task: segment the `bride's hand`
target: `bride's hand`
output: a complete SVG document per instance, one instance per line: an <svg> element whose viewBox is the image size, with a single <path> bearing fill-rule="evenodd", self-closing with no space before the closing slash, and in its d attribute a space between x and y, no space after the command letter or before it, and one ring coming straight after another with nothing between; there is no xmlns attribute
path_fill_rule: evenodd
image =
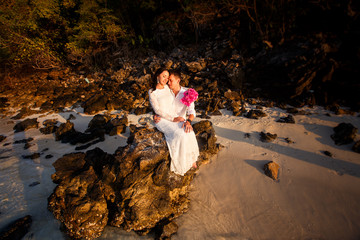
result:
<svg viewBox="0 0 360 240"><path fill-rule="evenodd" d="M173 122L183 122L186 120L182 117L175 117L173 120Z"/></svg>

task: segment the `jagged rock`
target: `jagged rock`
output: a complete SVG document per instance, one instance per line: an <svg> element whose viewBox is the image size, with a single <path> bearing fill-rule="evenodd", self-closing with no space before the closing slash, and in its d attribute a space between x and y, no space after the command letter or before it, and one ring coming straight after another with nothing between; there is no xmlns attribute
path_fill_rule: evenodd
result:
<svg viewBox="0 0 360 240"><path fill-rule="evenodd" d="M124 133L128 124L128 119L126 115L121 118L114 118L108 121L105 126L106 133L110 135L111 136L118 134Z"/></svg>
<svg viewBox="0 0 360 240"><path fill-rule="evenodd" d="M264 165L264 170L265 174L274 180L277 180L278 179L279 165L276 163L272 161Z"/></svg>
<svg viewBox="0 0 360 240"><path fill-rule="evenodd" d="M84 113L90 114L94 114L98 112L106 109L106 105L108 101L108 97L106 95L102 94L96 94L87 100L84 104Z"/></svg>
<svg viewBox="0 0 360 240"><path fill-rule="evenodd" d="M232 91L229 89L227 89L229 90L224 93L224 97L225 97L230 100L235 100L235 101L243 99L242 98L242 97L238 92Z"/></svg>
<svg viewBox="0 0 360 240"><path fill-rule="evenodd" d="M13 128L15 131L16 132L20 132L25 131L31 128L38 128L38 123L36 118L32 118L34 119L27 119L23 121L16 124Z"/></svg>
<svg viewBox="0 0 360 240"><path fill-rule="evenodd" d="M58 127L56 126L58 122L56 119L48 119L43 122L44 127L39 129L40 132L44 134L48 134L55 133Z"/></svg>
<svg viewBox="0 0 360 240"><path fill-rule="evenodd" d="M295 120L293 116L291 115L286 116L288 117L283 117L277 120L277 122L284 123L288 123L295 124Z"/></svg>
<svg viewBox="0 0 360 240"><path fill-rule="evenodd" d="M357 141L352 148L352 150L358 153L360 153L360 141Z"/></svg>
<svg viewBox="0 0 360 240"><path fill-rule="evenodd" d="M267 115L267 114L260 110L256 109L257 110L250 110L246 115L245 113L245 117L252 119L258 119L262 117L266 117Z"/></svg>
<svg viewBox="0 0 360 240"><path fill-rule="evenodd" d="M331 135L331 137L334 141L336 145L341 145L348 144L353 142L356 136L357 130L359 130L350 123L340 123L339 125L333 128L334 132L335 133Z"/></svg>
<svg viewBox="0 0 360 240"><path fill-rule="evenodd" d="M162 239L170 239L172 235L176 233L178 229L178 227L176 223L172 222L170 222L170 223L164 226L162 230L162 232L159 238Z"/></svg>
<svg viewBox="0 0 360 240"><path fill-rule="evenodd" d="M0 142L1 142L7 138L6 136L2 135L0 135Z"/></svg>
<svg viewBox="0 0 360 240"><path fill-rule="evenodd" d="M128 145L124 147L119 147L113 155L107 154L98 148L84 153L74 153L65 155L53 163L56 171L52 176L53 181L58 184L53 193L48 200L48 208L63 224L69 237L89 239L99 237L106 224L128 230L133 230L142 235L152 231L156 232L158 236L164 239L169 237L178 229L172 220L188 210L189 204L188 196L190 183L193 178L194 170L189 170L183 177L169 171L170 158L165 139L163 134L154 128L130 126L131 135L128 139ZM216 139L214 129L208 120L194 125L198 139L201 139L200 149L201 153L200 161L218 152L219 148L215 143Z"/></svg>
<svg viewBox="0 0 360 240"><path fill-rule="evenodd" d="M69 142L66 140L71 139L71 136L76 132L74 128L74 123L73 123L68 120L68 121L65 122L67 123L63 123L56 129L55 134L55 139L56 141ZM62 140L65 139L64 141Z"/></svg>
<svg viewBox="0 0 360 240"><path fill-rule="evenodd" d="M3 240L21 240L26 234L29 230L31 226L32 222L32 217L29 215L26 216L18 219L11 223L3 229L1 230L0 235L0 239Z"/></svg>
<svg viewBox="0 0 360 240"><path fill-rule="evenodd" d="M186 62L185 60L185 63L189 71L194 72L194 73L202 71L206 66L206 61L205 63L204 59L200 59L199 61L190 62Z"/></svg>
<svg viewBox="0 0 360 240"><path fill-rule="evenodd" d="M94 116L90 122L89 121L88 127L86 131L88 131L88 132L92 130L100 128L104 128L104 127L108 122L111 118L109 115L98 114Z"/></svg>
<svg viewBox="0 0 360 240"><path fill-rule="evenodd" d="M270 142L274 141L277 137L277 134L274 134L261 132L260 135L260 140L263 142Z"/></svg>

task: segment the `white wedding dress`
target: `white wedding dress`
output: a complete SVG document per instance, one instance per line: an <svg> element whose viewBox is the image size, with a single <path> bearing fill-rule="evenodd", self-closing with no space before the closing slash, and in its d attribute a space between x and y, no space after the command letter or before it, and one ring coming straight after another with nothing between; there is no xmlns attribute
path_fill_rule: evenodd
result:
<svg viewBox="0 0 360 240"><path fill-rule="evenodd" d="M175 105L177 100L167 85L165 85L164 89L149 90L150 103L155 113L161 117L161 120L156 124L155 124L158 130L164 133L171 159L170 170L178 174L183 175L192 167L193 163L197 161L199 154L199 149L194 130L187 134L182 127L183 122L171 122L176 117L178 117L176 113L179 107L186 107L186 105Z"/></svg>

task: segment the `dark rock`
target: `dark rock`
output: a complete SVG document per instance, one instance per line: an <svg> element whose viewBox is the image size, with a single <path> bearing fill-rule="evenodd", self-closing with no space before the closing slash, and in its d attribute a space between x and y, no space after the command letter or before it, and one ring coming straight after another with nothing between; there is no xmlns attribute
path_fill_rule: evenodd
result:
<svg viewBox="0 0 360 240"><path fill-rule="evenodd" d="M352 148L352 150L358 153L360 153L360 141L357 141Z"/></svg>
<svg viewBox="0 0 360 240"><path fill-rule="evenodd" d="M331 152L327 151L323 151L323 153L327 156L332 157L333 155Z"/></svg>
<svg viewBox="0 0 360 240"><path fill-rule="evenodd" d="M216 154L219 150L219 149L216 143L217 139L216 137L214 128L212 126L212 122L208 121L209 120L205 120L197 123L193 124L193 129L196 135L197 140L199 145L199 149L201 153L202 154L206 152L213 153L211 154Z"/></svg>
<svg viewBox="0 0 360 240"><path fill-rule="evenodd" d="M339 125L333 128L335 133L331 135L331 137L334 141L336 145L341 145L348 144L353 142L356 136L357 131L358 129L354 127L351 123L340 123Z"/></svg>
<svg viewBox="0 0 360 240"><path fill-rule="evenodd" d="M27 119L23 121L16 124L13 129L16 131L14 132L20 132L25 131L31 128L38 128L38 123L36 118L32 118L34 119Z"/></svg>
<svg viewBox="0 0 360 240"><path fill-rule="evenodd" d="M58 185L48 200L48 208L63 224L68 235L73 238L95 238L99 236L107 224L129 230L133 230L142 235L153 231L166 238L176 232L177 226L171 222L189 208L189 200L188 196L190 183L193 178L194 170L189 170L183 177L169 171L170 158L166 142L162 133L157 130L131 125L127 146L118 148L113 155L107 154L98 148L82 153L74 153L65 155L54 162L55 172L52 176L52 180ZM215 154L219 149L215 142L216 138L210 121L205 121L194 124L194 130L201 141L201 154L200 161L205 161L211 154Z"/></svg>
<svg viewBox="0 0 360 240"><path fill-rule="evenodd" d="M288 108L286 109L287 113L290 113L294 115L307 115L307 114L304 110L300 110L300 111L296 108Z"/></svg>
<svg viewBox="0 0 360 240"><path fill-rule="evenodd" d="M245 133L244 136L244 138L250 138L251 135L249 133Z"/></svg>
<svg viewBox="0 0 360 240"><path fill-rule="evenodd" d="M176 223L172 222L169 223L163 226L163 228L161 232L161 234L159 238L160 239L170 239L172 235L176 233L178 231L178 227Z"/></svg>
<svg viewBox="0 0 360 240"><path fill-rule="evenodd" d="M18 144L25 143L25 144L30 142L34 140L31 136L30 138L20 140L16 140L14 143L14 144Z"/></svg>
<svg viewBox="0 0 360 240"><path fill-rule="evenodd" d="M40 184L40 182L36 181L34 182L30 184L29 183L29 187L33 187Z"/></svg>
<svg viewBox="0 0 360 240"><path fill-rule="evenodd" d="M267 114L260 110L250 110L249 112L245 114L245 117L252 119L258 119L262 117L266 117L267 115Z"/></svg>
<svg viewBox="0 0 360 240"><path fill-rule="evenodd" d="M3 240L20 240L27 234L30 229L32 222L32 217L29 215L25 216L25 217L18 219L15 221L11 223L3 229L1 230L0 235L0 239Z"/></svg>
<svg viewBox="0 0 360 240"><path fill-rule="evenodd" d="M279 169L279 165L276 163L272 161L264 165L264 170L265 174L274 180L277 180L278 178Z"/></svg>
<svg viewBox="0 0 360 240"><path fill-rule="evenodd" d="M42 154L38 153L32 153L34 154L26 155L21 156L25 159L35 159L40 158L40 155Z"/></svg>
<svg viewBox="0 0 360 240"><path fill-rule="evenodd" d="M53 157L53 155L49 154L44 157L47 159L49 159Z"/></svg>
<svg viewBox="0 0 360 240"><path fill-rule="evenodd" d="M263 142L270 142L274 141L277 137L277 134L274 134L261 132L260 135L260 140Z"/></svg>
<svg viewBox="0 0 360 240"><path fill-rule="evenodd" d="M285 141L288 143L296 143L294 141L289 138L285 138Z"/></svg>
<svg viewBox="0 0 360 240"><path fill-rule="evenodd" d="M43 134L51 134L56 132L58 127L55 125L48 125L50 126L46 126L44 127L39 129L39 131Z"/></svg>
<svg viewBox="0 0 360 240"><path fill-rule="evenodd" d="M105 127L106 133L110 135L111 136L123 133L126 131L126 128L128 124L128 120L127 116L123 116L122 118L116 118L112 119L106 123Z"/></svg>
<svg viewBox="0 0 360 240"><path fill-rule="evenodd" d="M67 120L75 120L77 118L72 114L70 114Z"/></svg>
<svg viewBox="0 0 360 240"><path fill-rule="evenodd" d="M151 111L152 110L147 107L139 107L135 109L134 114L137 115L141 115L147 113Z"/></svg>
<svg viewBox="0 0 360 240"><path fill-rule="evenodd" d="M243 95L242 97L238 92L232 91L230 89L224 93L224 97L230 100L235 100L235 101L243 99Z"/></svg>
<svg viewBox="0 0 360 240"><path fill-rule="evenodd" d="M94 114L98 112L106 109L106 105L108 101L108 97L106 95L102 94L97 94L88 99L84 104L84 113L90 114Z"/></svg>
<svg viewBox="0 0 360 240"><path fill-rule="evenodd" d="M36 144L25 143L27 144L24 145L24 149L27 149Z"/></svg>
<svg viewBox="0 0 360 240"><path fill-rule="evenodd" d="M286 116L288 117L283 117L277 120L277 122L284 123L288 123L295 124L295 120L293 116L291 115Z"/></svg>
<svg viewBox="0 0 360 240"><path fill-rule="evenodd" d="M67 143L74 139L74 136L77 135L78 131L77 133L74 128L74 123L73 123L68 120L66 123L63 123L56 129L55 134L55 139L56 141L60 141L64 143Z"/></svg>
<svg viewBox="0 0 360 240"><path fill-rule="evenodd" d="M0 135L0 142L1 142L6 139L6 136L2 135Z"/></svg>
<svg viewBox="0 0 360 240"><path fill-rule="evenodd" d="M94 116L90 122L89 121L88 127L86 131L89 132L90 132L95 129L99 129L104 128L104 127L108 122L111 118L110 116L101 114L98 114Z"/></svg>

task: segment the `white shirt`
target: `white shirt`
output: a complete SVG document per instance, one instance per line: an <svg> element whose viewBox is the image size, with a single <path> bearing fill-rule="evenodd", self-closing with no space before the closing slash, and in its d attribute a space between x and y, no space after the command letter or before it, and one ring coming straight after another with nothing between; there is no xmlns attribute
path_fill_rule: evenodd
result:
<svg viewBox="0 0 360 240"><path fill-rule="evenodd" d="M177 116L182 117L186 120L186 116L192 114L196 117L196 114L194 102L191 103L189 107L182 103L181 100L184 96L184 92L189 89L181 86L179 91L175 98L174 105L174 109Z"/></svg>

